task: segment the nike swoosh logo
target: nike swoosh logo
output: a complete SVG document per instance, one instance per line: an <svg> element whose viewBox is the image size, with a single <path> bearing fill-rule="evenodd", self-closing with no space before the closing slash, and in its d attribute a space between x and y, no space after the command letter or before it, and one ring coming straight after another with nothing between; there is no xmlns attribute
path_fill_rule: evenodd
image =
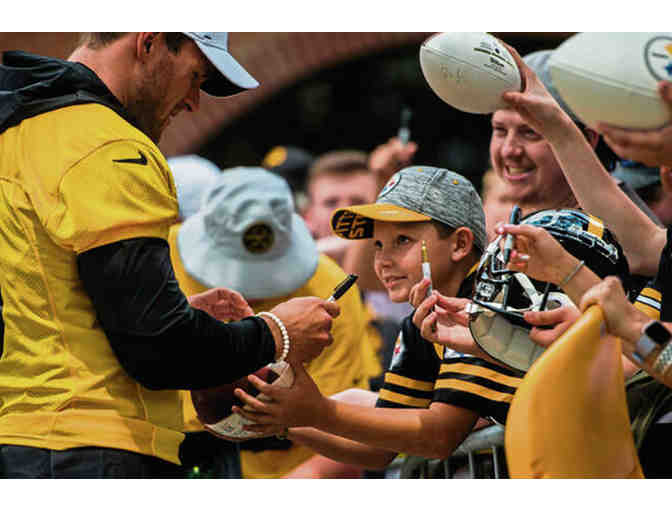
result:
<svg viewBox="0 0 672 510"><path fill-rule="evenodd" d="M148 160L147 160L146 156L142 152L138 150L140 157L138 158L119 159L113 160L114 162L125 163L130 163L134 164L147 165Z"/></svg>

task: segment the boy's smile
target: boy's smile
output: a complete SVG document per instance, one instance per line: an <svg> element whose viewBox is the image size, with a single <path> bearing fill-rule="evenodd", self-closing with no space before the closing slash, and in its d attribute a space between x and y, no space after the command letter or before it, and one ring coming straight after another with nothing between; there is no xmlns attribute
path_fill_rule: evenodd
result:
<svg viewBox="0 0 672 510"><path fill-rule="evenodd" d="M422 271L421 245L423 240L426 242L434 280L434 287L440 290L442 282L449 281L451 272L454 267L450 259L451 236L440 239L437 230L430 222L412 222L408 223L375 221L374 234L373 238L375 247L374 267L378 277L385 287L391 300L395 302L403 302L408 300L411 288L423 278Z"/></svg>

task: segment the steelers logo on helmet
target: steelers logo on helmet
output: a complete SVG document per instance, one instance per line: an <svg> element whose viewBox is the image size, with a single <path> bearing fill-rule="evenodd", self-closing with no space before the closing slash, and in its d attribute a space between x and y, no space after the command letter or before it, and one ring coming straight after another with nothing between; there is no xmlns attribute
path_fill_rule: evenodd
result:
<svg viewBox="0 0 672 510"><path fill-rule="evenodd" d="M244 233L242 240L244 246L250 253L257 254L262 254L270 251L273 246L275 237L272 229L266 223L259 223L251 225Z"/></svg>
<svg viewBox="0 0 672 510"><path fill-rule="evenodd" d="M506 269L501 235L488 246L479 262L472 302L468 308L470 319L469 327L477 344L492 357L519 371L526 371L545 349L528 338L532 326L522 318L526 311L550 310L564 306L574 306L569 297L553 284L533 279L524 274ZM601 278L612 275L625 279L629 273L629 268L621 247L600 219L579 210L569 209L537 211L523 218L520 223L544 228L570 253L581 261Z"/></svg>

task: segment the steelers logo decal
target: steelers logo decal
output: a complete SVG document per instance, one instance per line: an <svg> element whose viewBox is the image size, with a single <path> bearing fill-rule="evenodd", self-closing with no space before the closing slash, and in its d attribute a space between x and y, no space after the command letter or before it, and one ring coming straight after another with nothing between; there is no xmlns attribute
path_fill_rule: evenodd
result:
<svg viewBox="0 0 672 510"><path fill-rule="evenodd" d="M395 188L401 180L401 175L397 173L392 176L388 181L380 192L377 198L382 198Z"/></svg>
<svg viewBox="0 0 672 510"><path fill-rule="evenodd" d="M404 332L400 331L394 346L393 355L390 364L389 371L399 367L403 359L406 350L405 347L403 337L403 333Z"/></svg>
<svg viewBox="0 0 672 510"><path fill-rule="evenodd" d="M644 56L646 65L649 71L656 80L670 80L672 77L672 38L665 36L657 36L647 42Z"/></svg>
<svg viewBox="0 0 672 510"><path fill-rule="evenodd" d="M263 223L251 225L243 235L243 245L250 253L257 254L261 254L270 251L274 243L274 234L272 229L267 225Z"/></svg>

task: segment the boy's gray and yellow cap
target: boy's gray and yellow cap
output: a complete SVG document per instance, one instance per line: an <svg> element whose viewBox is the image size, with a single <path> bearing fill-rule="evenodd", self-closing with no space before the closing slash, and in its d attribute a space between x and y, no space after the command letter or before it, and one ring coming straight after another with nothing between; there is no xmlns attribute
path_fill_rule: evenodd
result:
<svg viewBox="0 0 672 510"><path fill-rule="evenodd" d="M419 222L436 220L452 228L468 227L474 235L474 243L479 250L483 251L487 245L487 238L485 230L485 219L481 199L471 183L461 175L446 169L424 166L413 166L402 169L392 176L380 193L375 203L337 209L333 214L331 220L332 229L336 235L348 239L361 239L373 237L374 220L390 222Z"/></svg>

